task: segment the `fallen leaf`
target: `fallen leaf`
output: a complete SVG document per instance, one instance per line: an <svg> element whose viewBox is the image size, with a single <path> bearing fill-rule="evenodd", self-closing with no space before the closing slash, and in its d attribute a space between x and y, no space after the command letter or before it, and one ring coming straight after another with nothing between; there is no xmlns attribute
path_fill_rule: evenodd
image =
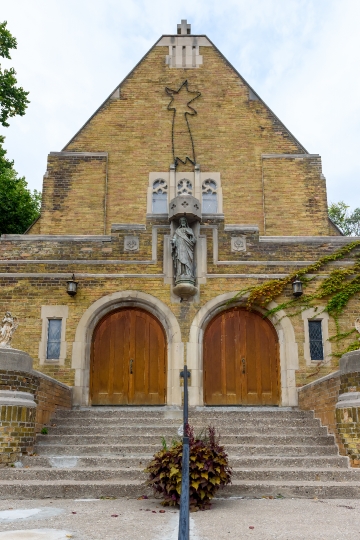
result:
<svg viewBox="0 0 360 540"><path fill-rule="evenodd" d="M254 529L254 526L249 526L249 529Z"/></svg>
<svg viewBox="0 0 360 540"><path fill-rule="evenodd" d="M72 514L77 514L77 512L72 511Z"/></svg>
<svg viewBox="0 0 360 540"><path fill-rule="evenodd" d="M154 510L152 510L152 513L158 513Z"/></svg>
<svg viewBox="0 0 360 540"><path fill-rule="evenodd" d="M113 514L113 515L110 516L112 517L118 517L118 515L117 514Z"/></svg>
<svg viewBox="0 0 360 540"><path fill-rule="evenodd" d="M163 510L159 510L159 513L164 513L167 511Z"/></svg>

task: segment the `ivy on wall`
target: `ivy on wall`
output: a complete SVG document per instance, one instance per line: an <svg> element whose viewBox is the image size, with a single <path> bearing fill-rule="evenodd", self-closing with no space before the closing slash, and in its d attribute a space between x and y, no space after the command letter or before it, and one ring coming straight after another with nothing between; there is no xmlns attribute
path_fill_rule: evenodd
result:
<svg viewBox="0 0 360 540"><path fill-rule="evenodd" d="M266 311L264 317L268 317L282 310L287 309L287 316L292 317L302 313L306 309L313 308L317 314L325 311L335 320L336 334L329 340L337 343L356 332L355 328L340 332L339 318L350 300L360 293L360 251L355 248L360 248L360 240L348 244L330 255L323 256L318 261L292 273L283 278L268 280L260 285L251 286L238 292L231 301L235 301L247 295L246 307L250 310L256 305L266 309L267 304L274 300L282 294L286 294L286 290L298 276L301 281L304 289L319 280L312 292L307 294L305 289L302 296L286 301L273 308ZM322 281L317 279L330 263L346 258L352 259L352 264L344 268L334 268ZM332 354L339 357L347 352L360 348L360 343L358 338L348 345L345 349ZM319 308L319 301L325 301L326 304Z"/></svg>

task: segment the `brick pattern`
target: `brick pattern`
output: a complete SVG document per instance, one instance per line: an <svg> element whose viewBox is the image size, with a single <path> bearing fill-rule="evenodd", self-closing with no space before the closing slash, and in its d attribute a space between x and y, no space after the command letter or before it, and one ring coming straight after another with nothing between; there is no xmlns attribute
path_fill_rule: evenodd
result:
<svg viewBox="0 0 360 540"><path fill-rule="evenodd" d="M327 426L330 433L334 434L337 439L338 433L337 435L335 408L338 399L340 387L340 372L336 372L322 381L321 380L304 386L298 389L299 404L299 408L303 410L313 410L316 418L320 419L322 425Z"/></svg>
<svg viewBox="0 0 360 540"><path fill-rule="evenodd" d="M351 373L346 373L342 374L341 379L340 394L351 392L360 392L360 372L355 372Z"/></svg>
<svg viewBox="0 0 360 540"><path fill-rule="evenodd" d="M356 407L350 407L346 408L340 408L336 410L336 415L338 434L347 455L349 456L351 464L354 467L360 468L360 408Z"/></svg>
<svg viewBox="0 0 360 540"><path fill-rule="evenodd" d="M32 451L35 438L35 418L36 412L35 408L24 407L20 406L0 406L0 466L13 463L19 459L22 454L26 454Z"/></svg>
<svg viewBox="0 0 360 540"><path fill-rule="evenodd" d="M231 223L258 223L262 234L264 221L263 178L266 183L266 211L271 222L269 234L290 234L286 217L292 208L299 215L302 234L311 235L335 234L328 222L324 180L320 178L321 168L320 159L297 161L286 159L276 163L272 160L263 167L262 154L304 154L304 150L262 102L249 99L249 88L216 49L207 46L202 49L204 64L195 70L170 69L165 64L166 47L157 46L152 49L122 84L119 99L110 98L78 133L64 150L72 152L108 152L106 232L110 233L111 223L126 222L145 223L148 176L151 171L167 171L173 160L171 133L173 113L167 109L170 99L164 87L178 89L187 78L190 91L201 91L201 96L193 103L198 115L188 117L195 147L196 159L203 171L221 171L226 220ZM40 233L59 232L70 234L89 233L97 234L103 226L105 159L50 155L48 169L44 182L43 208L40 223ZM279 212L277 195L284 196L284 212ZM178 172L194 170L189 163L177 167Z"/></svg>

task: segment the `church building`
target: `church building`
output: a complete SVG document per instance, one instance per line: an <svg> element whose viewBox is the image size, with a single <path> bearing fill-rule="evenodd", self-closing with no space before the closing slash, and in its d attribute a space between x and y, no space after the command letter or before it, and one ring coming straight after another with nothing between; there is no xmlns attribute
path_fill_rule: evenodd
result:
<svg viewBox="0 0 360 540"><path fill-rule="evenodd" d="M19 326L13 337L12 346L28 353L34 360L35 369L73 388L73 406L110 405L182 405L182 371L185 362L189 370L189 397L191 406L298 406L298 388L339 369L337 352L354 340L354 333L339 344L330 338L353 329L360 305L358 294L351 299L337 321L323 308L327 302L319 298L318 307L304 305L300 310L273 309L298 298L304 279L293 279L275 300L246 308L250 288L294 274L357 240L343 235L328 217L326 186L320 155L309 153L207 37L192 34L190 25L183 19L175 34L163 35L62 149L50 152L44 177L41 215L25 234L0 236L0 313L16 315ZM306 276L313 284L326 279L330 270L351 267L356 246L344 257Z"/></svg>

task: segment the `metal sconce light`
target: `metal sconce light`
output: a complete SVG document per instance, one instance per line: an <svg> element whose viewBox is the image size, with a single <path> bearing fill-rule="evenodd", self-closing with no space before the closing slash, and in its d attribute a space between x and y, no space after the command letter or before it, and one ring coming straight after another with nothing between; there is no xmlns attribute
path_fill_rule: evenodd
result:
<svg viewBox="0 0 360 540"><path fill-rule="evenodd" d="M67 293L71 296L76 296L78 283L79 282L75 281L75 276L73 273L72 278L72 279L67 281Z"/></svg>
<svg viewBox="0 0 360 540"><path fill-rule="evenodd" d="M299 279L297 275L296 277L292 284L293 291L293 295L296 297L300 297L303 293L302 287L302 283Z"/></svg>

